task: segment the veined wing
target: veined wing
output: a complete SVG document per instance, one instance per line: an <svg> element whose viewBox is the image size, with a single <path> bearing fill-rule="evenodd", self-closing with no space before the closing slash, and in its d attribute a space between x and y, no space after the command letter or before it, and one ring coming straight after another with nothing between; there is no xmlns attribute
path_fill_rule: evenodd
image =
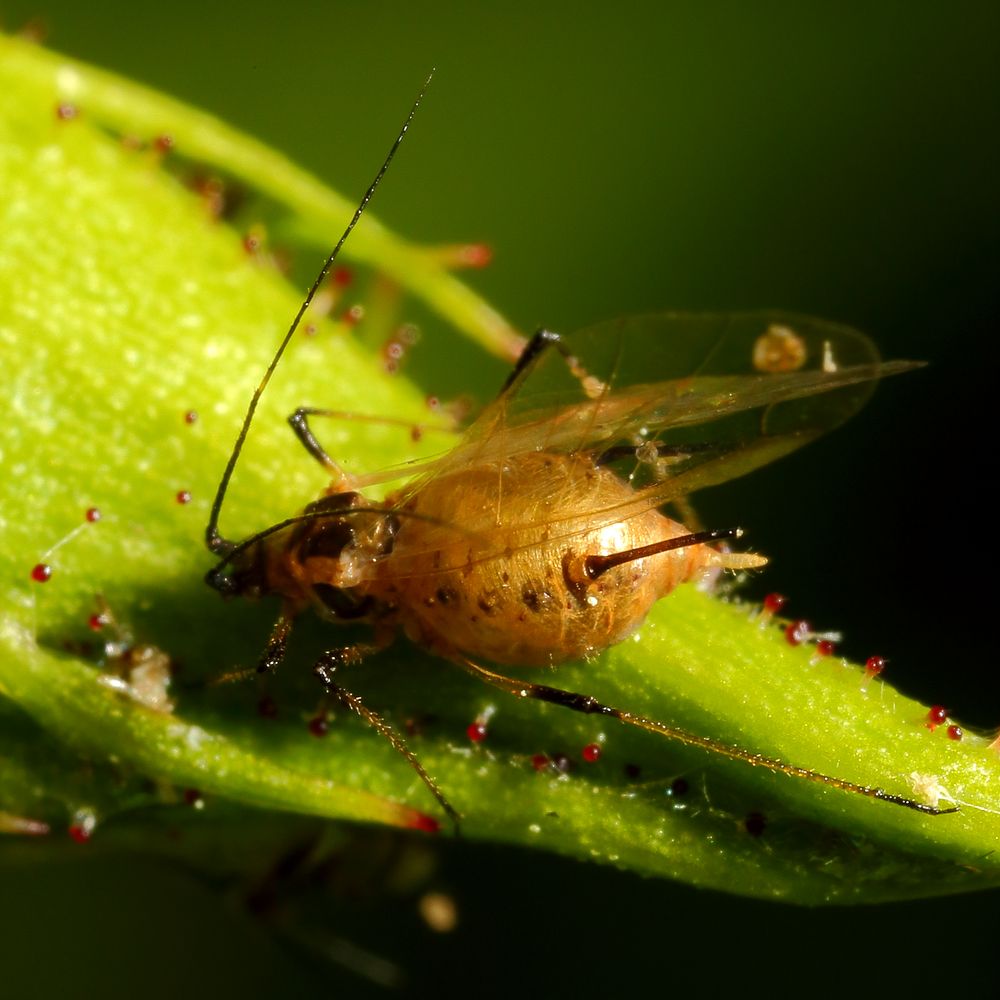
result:
<svg viewBox="0 0 1000 1000"><path fill-rule="evenodd" d="M432 476L526 451L602 452L615 445L657 440L667 445L688 442L734 452L761 437L794 433L803 443L841 424L865 404L879 378L914 368L915 362L881 362L872 341L857 331L834 323L776 312L730 314L660 314L617 320L587 328L564 338L565 345L590 378L584 386L560 354L551 349L523 379L486 408L449 453L410 471ZM761 358L761 344L776 339L786 347ZM734 461L734 475L749 471Z"/></svg>
<svg viewBox="0 0 1000 1000"><path fill-rule="evenodd" d="M845 421L867 401L878 378L915 368L915 362L881 362L869 338L847 327L781 312L715 315L668 313L603 323L563 338L577 370L554 350L482 412L452 451L427 465L398 498L403 503L437 477L472 468L493 467L499 478L505 459L526 452L584 453L597 463L617 462L617 471L636 488L626 500L587 512L587 527L623 520L701 489L747 473L798 448ZM498 506L496 524L518 531L527 547L544 532L548 542L581 532L581 510L569 498L572 483L545 496L506 495Z"/></svg>

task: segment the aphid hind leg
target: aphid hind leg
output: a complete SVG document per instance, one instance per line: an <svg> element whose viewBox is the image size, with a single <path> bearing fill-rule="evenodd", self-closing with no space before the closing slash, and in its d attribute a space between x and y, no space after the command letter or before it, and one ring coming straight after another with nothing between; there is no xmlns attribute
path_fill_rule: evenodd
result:
<svg viewBox="0 0 1000 1000"><path fill-rule="evenodd" d="M711 457L721 457L734 446L711 442L692 442L680 444L668 444L663 442L647 441L640 444L623 444L611 446L597 456L594 464L599 467L627 459L633 460L634 466L627 478L631 481L641 468L654 483L663 483L676 473L681 463L696 456ZM668 506L676 512L678 520L693 531L701 531L704 526L687 497L683 495L671 499Z"/></svg>
<svg viewBox="0 0 1000 1000"><path fill-rule="evenodd" d="M341 686L335 679L336 672L341 667L358 663L369 653L376 651L378 647L356 645L326 651L314 665L314 673L323 686L326 693L365 721L383 736L397 752L405 758L441 806L453 823L456 833L459 833L460 817L441 791L439 787L426 771L414 752L410 749L400 735L378 713L364 705L359 697Z"/></svg>
<svg viewBox="0 0 1000 1000"><path fill-rule="evenodd" d="M863 785L796 766L706 737L604 704L593 697L523 680L511 678L483 667L462 656L451 656L452 660L473 676L516 697L545 701L585 714L595 714L613 718L625 724L651 732L683 745L704 750L757 767L822 784L847 792L865 796L930 815L940 815L959 811L957 807L943 809L890 793L878 787Z"/></svg>

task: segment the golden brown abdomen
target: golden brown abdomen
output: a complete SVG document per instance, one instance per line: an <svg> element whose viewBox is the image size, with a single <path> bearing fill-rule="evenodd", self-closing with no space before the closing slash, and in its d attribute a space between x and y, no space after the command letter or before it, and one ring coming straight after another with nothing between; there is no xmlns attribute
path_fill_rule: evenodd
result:
<svg viewBox="0 0 1000 1000"><path fill-rule="evenodd" d="M615 567L584 587L575 586L569 567L577 556L610 554L686 533L686 528L651 509L618 521L613 514L595 515L637 496L625 482L585 457L541 452L517 455L505 461L450 472L414 489L400 504L400 510L445 523L429 523L403 514L392 554L379 565L371 589L375 596L398 607L398 619L411 639L442 653L456 652L500 664L541 666L590 656L627 637L641 625L653 603L702 566L704 552L700 546L676 550Z"/></svg>

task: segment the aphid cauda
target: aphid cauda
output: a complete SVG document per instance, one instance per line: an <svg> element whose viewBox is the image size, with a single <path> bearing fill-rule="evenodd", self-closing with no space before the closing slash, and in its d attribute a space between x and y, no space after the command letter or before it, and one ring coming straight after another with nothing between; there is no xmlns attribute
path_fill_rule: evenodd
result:
<svg viewBox="0 0 1000 1000"><path fill-rule="evenodd" d="M564 338L542 329L529 341L498 395L446 455L408 468L409 482L383 501L366 500L363 488L400 478L399 470L358 477L346 474L324 450L308 420L335 412L303 406L289 420L304 447L332 476L326 493L299 513L237 543L221 536L218 517L259 400L300 322L387 169L420 103L421 93L355 215L325 263L254 393L212 506L205 542L219 560L206 581L223 595L278 595L282 608L256 670L264 674L278 668L295 618L310 606L328 620L366 621L372 628L371 643L330 649L312 668L328 694L368 721L407 759L454 821L458 815L399 735L339 682L338 670L389 644L398 633L502 691L616 719L677 742L765 768L930 814L943 811L894 794L775 760L601 703L586 695L507 676L493 667L540 667L591 656L635 633L656 601L706 570L760 567L765 559L715 547L740 536L740 530L692 531L661 512L695 490L744 474L797 448L846 419L866 400L876 379L913 367L909 362L880 363L870 341L852 330L823 322L777 314L663 315L615 321Z"/></svg>

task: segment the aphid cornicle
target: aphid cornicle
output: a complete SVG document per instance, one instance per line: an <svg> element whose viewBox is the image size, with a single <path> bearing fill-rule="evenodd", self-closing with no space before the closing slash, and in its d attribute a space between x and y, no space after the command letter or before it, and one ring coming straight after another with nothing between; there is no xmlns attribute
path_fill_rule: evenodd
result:
<svg viewBox="0 0 1000 1000"><path fill-rule="evenodd" d="M350 223L318 275L255 392L213 503L205 542L220 559L206 580L224 595L278 595L283 606L256 671L272 672L282 660L293 620L308 607L330 620L364 621L372 625L372 643L324 652L313 670L328 693L372 724L409 761L454 821L458 814L389 724L338 683L337 669L387 645L397 633L512 695L549 701L577 711L607 715L669 739L789 775L928 813L946 812L901 796L781 762L600 703L595 698L499 673L494 667L539 667L589 657L634 633L656 601L707 569L755 568L767 560L715 547L740 535L740 530L692 531L662 512L664 506L786 454L844 420L863 403L876 379L914 367L910 362L881 363L866 337L834 324L777 314L663 315L606 323L565 338L542 330L529 341L495 401L480 414L450 453L408 468L409 482L382 502L364 499L362 488L399 478L399 470L355 478L344 473L324 451L308 420L332 412L301 407L289 419L303 446L331 473L331 487L304 511L237 543L219 532L220 510L259 400L304 314L388 167L423 96L422 92ZM649 372L677 374L649 381Z"/></svg>

